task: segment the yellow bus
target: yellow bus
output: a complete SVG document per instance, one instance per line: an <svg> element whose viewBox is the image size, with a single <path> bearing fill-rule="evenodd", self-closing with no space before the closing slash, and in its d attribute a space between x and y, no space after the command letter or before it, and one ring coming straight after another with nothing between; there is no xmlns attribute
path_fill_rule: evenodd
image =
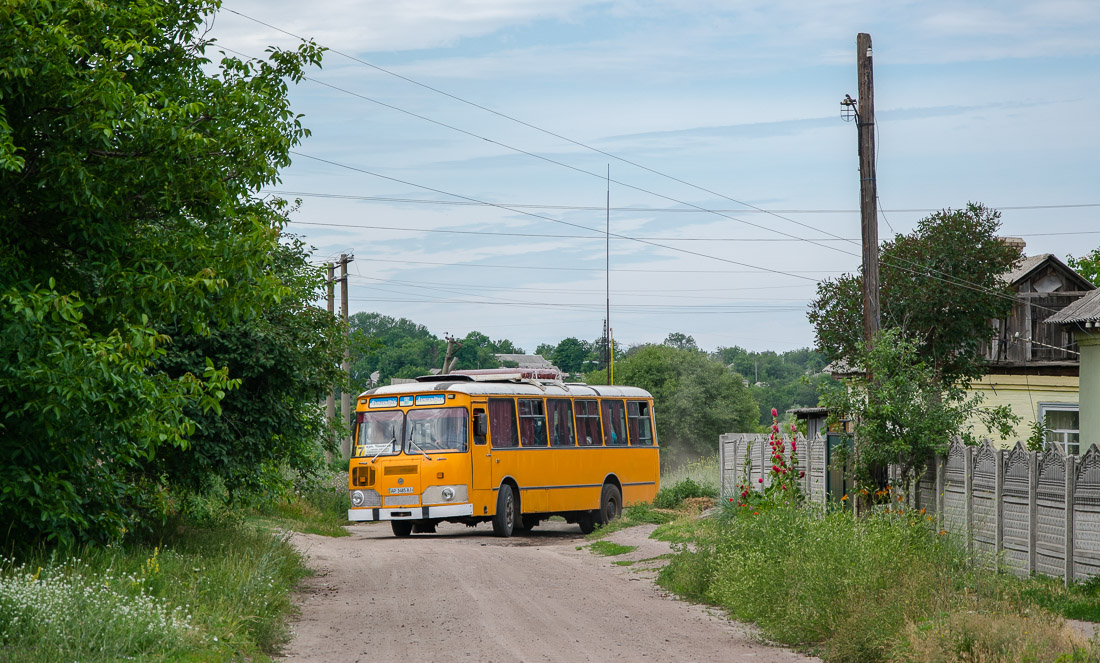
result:
<svg viewBox="0 0 1100 663"><path fill-rule="evenodd" d="M659 451L655 434L652 396L640 388L575 384L527 378L517 375L458 375L424 376L414 383L378 387L357 397L353 456L349 462L350 521L390 521L395 536L433 532L440 521L475 524L491 521L494 533L505 538L557 514L586 533L620 515L623 505L652 501L659 488Z"/></svg>

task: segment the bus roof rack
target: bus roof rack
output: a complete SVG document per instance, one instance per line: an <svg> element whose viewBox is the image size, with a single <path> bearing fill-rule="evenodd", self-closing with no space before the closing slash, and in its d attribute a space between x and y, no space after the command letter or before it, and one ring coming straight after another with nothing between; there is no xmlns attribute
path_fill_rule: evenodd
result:
<svg viewBox="0 0 1100 663"><path fill-rule="evenodd" d="M414 379L418 382L426 383L441 382L469 382L474 381L474 377L457 374L440 374L438 375L429 375L419 376Z"/></svg>

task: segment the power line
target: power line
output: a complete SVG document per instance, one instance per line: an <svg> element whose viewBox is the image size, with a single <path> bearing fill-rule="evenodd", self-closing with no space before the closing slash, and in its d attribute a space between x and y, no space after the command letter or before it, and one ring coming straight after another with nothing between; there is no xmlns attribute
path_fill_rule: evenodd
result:
<svg viewBox="0 0 1100 663"><path fill-rule="evenodd" d="M475 268L561 271L592 272L604 273L604 268L589 268L531 265L495 265L464 263L442 262L372 258L357 256L356 261L382 262L386 263ZM636 273L683 273L706 274L737 274L760 273L760 269L740 270L720 270L708 269L704 270L684 269L642 269L621 268L609 270L613 272ZM846 270L792 270L792 273L811 274L844 274ZM815 283L815 279L806 279Z"/></svg>
<svg viewBox="0 0 1100 663"><path fill-rule="evenodd" d="M383 279L355 274L351 277L373 280L386 281L392 283L449 286L460 288L477 289L526 291L544 293L571 293L576 292L577 288L534 288L508 285L492 284L477 284L446 282L420 281L400 281L393 279ZM684 288L666 289L656 288L648 289L613 289L615 294L636 294L702 292L731 292L735 291L801 288L809 286L813 284L795 284L789 285L703 289L699 288Z"/></svg>
<svg viewBox="0 0 1100 663"><path fill-rule="evenodd" d="M849 241L834 234L667 174L534 125L419 82L334 49L327 50L367 66L557 138L671 180L744 206L766 213L794 224L843 241ZM538 159L604 180L602 175L500 142L327 83L304 76L308 80L380 105ZM1015 300L1012 296L949 275L943 272L903 258L896 259L916 266L920 271L894 265L899 269L977 291ZM616 184L703 211L707 211L744 224L793 238L791 234L756 224L646 189L616 180ZM473 201L474 199L407 182L306 154L290 151L294 154L419 188ZM658 244L645 240L617 235L617 237L676 251L740 265L744 263ZM491 203L486 203L496 207L588 230L594 230L583 226ZM306 42L305 38L231 9L232 13ZM807 238L797 238L820 247L857 257L857 254ZM766 268L761 270L791 276L795 274ZM224 47L228 51L247 57L252 56ZM933 276L934 271L942 276Z"/></svg>
<svg viewBox="0 0 1100 663"><path fill-rule="evenodd" d="M814 280L791 272L763 267L759 267L745 263L676 247L671 247L651 241L627 236L615 233L609 233L614 237L691 255L728 263L752 268L756 270L778 274L806 280ZM289 150L290 154L307 158L357 172L442 194L473 201L484 202L464 195L451 193L438 189L388 176L345 164L295 151ZM486 203L495 207L561 224L595 232L600 231L585 226L497 204Z"/></svg>
<svg viewBox="0 0 1100 663"><path fill-rule="evenodd" d="M539 238L603 240L602 237L587 235L572 235L541 233L531 233L422 228L405 226L390 226L359 224L343 224L300 221L291 219L290 224L325 227L365 229L427 233L473 235L525 237ZM794 238L761 238L695 237L643 236L638 239L661 241L699 241L712 242L716 241L757 242L800 242L805 240ZM1100 231L1073 231L1069 232L1015 234L1011 236L1020 237L1087 235L1100 234ZM849 238L833 239L829 238L817 241L853 241ZM510 208L522 206L509 204Z"/></svg>
<svg viewBox="0 0 1100 663"><path fill-rule="evenodd" d="M284 196L295 196L364 201L453 206L493 206L489 203L454 200L440 200L312 192L290 191L275 189L265 189L260 192ZM710 214L716 212L747 214L770 213L810 214L859 214L859 209L776 209L772 210L638 207L612 207L611 212L677 213ZM574 211L605 211L605 206L564 205L506 202L509 207ZM1100 203L1009 206L989 206L1000 211L1011 210L1038 210L1087 208L1100 207ZM891 213L930 213L942 211L942 208L896 208L898 209L879 210Z"/></svg>

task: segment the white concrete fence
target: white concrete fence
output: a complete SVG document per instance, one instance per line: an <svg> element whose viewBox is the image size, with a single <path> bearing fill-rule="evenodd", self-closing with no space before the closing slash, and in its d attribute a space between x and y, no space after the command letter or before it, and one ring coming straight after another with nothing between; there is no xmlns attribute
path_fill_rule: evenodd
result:
<svg viewBox="0 0 1100 663"><path fill-rule="evenodd" d="M1011 449L997 448L987 441L977 446L967 446L956 440L950 445L946 457L940 457L912 487L906 502L909 507L934 515L940 527L965 539L968 549L978 557L1020 575L1038 573L1065 578L1068 583L1100 574L1100 452L1093 446L1084 456L1066 456L1058 447L1044 452L1030 452L1020 443ZM720 437L719 458L722 497L737 497L736 483L743 471L746 452L751 454L750 484L756 489L768 483L772 461L767 435L728 434ZM822 436L810 441L798 437L799 468L806 473L801 485L808 502L824 505L829 499L828 484L837 480L836 472L828 469L826 441ZM895 488L899 482L896 468L889 469Z"/></svg>

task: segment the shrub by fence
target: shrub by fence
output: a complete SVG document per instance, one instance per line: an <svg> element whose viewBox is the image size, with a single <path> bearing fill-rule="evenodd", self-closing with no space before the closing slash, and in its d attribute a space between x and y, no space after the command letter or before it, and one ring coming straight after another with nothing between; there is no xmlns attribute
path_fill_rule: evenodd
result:
<svg viewBox="0 0 1100 663"><path fill-rule="evenodd" d="M1100 452L1093 446L1084 456L1067 456L1057 447L1044 452L1030 452L1020 442L1010 449L996 448L988 440L974 447L953 441L945 457L937 458L904 499L912 509L924 509L935 516L941 528L962 537L971 553L1020 575L1038 573L1065 578L1067 583L1100 574ZM767 484L771 460L766 435L728 434L720 437L719 452L722 496L732 496L740 474L744 472L746 454L750 456L749 482L756 488ZM828 467L827 442L822 436L809 441L798 437L799 465L805 472L801 486L810 503L825 504L830 498L828 487L836 472ZM899 482L896 467L888 470L896 488Z"/></svg>

